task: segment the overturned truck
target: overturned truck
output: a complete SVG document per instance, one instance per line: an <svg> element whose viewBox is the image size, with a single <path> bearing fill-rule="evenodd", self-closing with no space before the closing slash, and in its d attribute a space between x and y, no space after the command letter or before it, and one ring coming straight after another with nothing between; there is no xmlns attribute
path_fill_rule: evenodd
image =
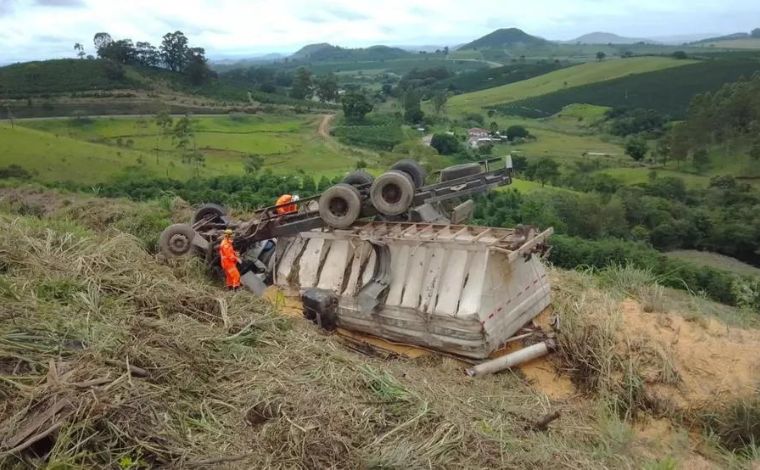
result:
<svg viewBox="0 0 760 470"><path fill-rule="evenodd" d="M235 233L234 243L243 260L243 283L258 294L270 283L303 298L305 313L324 327L339 327L472 358L484 358L502 346L510 337L550 304L550 286L541 260L551 229L540 233L531 226L508 229L464 225L473 213L474 203L469 197L512 182L510 157L450 167L441 171L437 182L425 185L425 174L416 162L404 160L376 179L363 172L356 172L318 196L300 201L296 212L283 213L278 205L258 210L249 221L233 221L219 205L205 205L198 209L191 224L174 224L161 234L160 245L164 254L175 257L194 252L205 259L210 271L218 273L218 245L222 231L230 227Z"/></svg>

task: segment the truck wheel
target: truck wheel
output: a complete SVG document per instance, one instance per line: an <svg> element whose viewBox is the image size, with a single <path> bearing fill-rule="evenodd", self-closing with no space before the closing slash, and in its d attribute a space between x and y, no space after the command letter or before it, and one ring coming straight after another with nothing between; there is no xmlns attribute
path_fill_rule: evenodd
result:
<svg viewBox="0 0 760 470"><path fill-rule="evenodd" d="M173 224L165 229L161 234L159 240L159 247L162 253L168 257L177 257L182 256L190 252L192 247L192 242L196 234L192 227L188 224Z"/></svg>
<svg viewBox="0 0 760 470"><path fill-rule="evenodd" d="M223 223L222 217L227 216L227 210L223 206L212 203L208 203L200 206L195 212L192 218L192 224L195 224L200 221L207 218L211 218L211 222L216 222Z"/></svg>
<svg viewBox="0 0 760 470"><path fill-rule="evenodd" d="M424 185L426 174L425 170L421 167L417 161L410 159L404 159L395 163L390 169L393 170L401 171L409 175L416 189Z"/></svg>
<svg viewBox="0 0 760 470"><path fill-rule="evenodd" d="M392 216L399 215L407 211L411 205L414 197L415 189L411 177L404 172L396 170L392 170L385 173L376 179L370 189L370 199L376 210L380 213L387 216Z"/></svg>
<svg viewBox="0 0 760 470"><path fill-rule="evenodd" d="M477 163L463 163L465 164L453 165L441 170L440 175L440 182L444 182L482 173L481 165Z"/></svg>
<svg viewBox="0 0 760 470"><path fill-rule="evenodd" d="M208 248L205 254L205 261L207 273L212 279L221 280L225 280L225 274L221 266L221 257L219 253L219 243L214 242L209 244Z"/></svg>
<svg viewBox="0 0 760 470"><path fill-rule="evenodd" d="M374 181L374 177L370 174L364 170L356 170L345 177L341 182L347 184L354 186L361 186L370 185Z"/></svg>
<svg viewBox="0 0 760 470"><path fill-rule="evenodd" d="M331 187L320 196L319 203L319 213L321 218L328 226L341 229L350 227L359 217L361 210L361 200L359 192L355 187L345 183L340 183Z"/></svg>

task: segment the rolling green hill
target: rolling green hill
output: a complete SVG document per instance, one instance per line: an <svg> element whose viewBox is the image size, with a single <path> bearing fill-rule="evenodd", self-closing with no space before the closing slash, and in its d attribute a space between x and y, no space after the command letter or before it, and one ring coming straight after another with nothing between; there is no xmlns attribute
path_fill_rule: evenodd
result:
<svg viewBox="0 0 760 470"><path fill-rule="evenodd" d="M749 77L760 70L760 60L711 60L617 78L560 90L545 94L494 106L500 113L528 117L546 117L556 113L569 104L582 103L604 106L653 109L676 118L681 118L685 115L690 101L697 94L714 90L726 83L736 81L742 76Z"/></svg>
<svg viewBox="0 0 760 470"><path fill-rule="evenodd" d="M530 35L517 28L505 28L497 30L460 47L459 50L497 48L508 48L516 46L534 46L547 44L550 41L534 36Z"/></svg>
<svg viewBox="0 0 760 470"><path fill-rule="evenodd" d="M291 60L308 62L331 61L378 61L410 57L414 54L399 48L378 45L365 48L344 48L326 43L306 45L291 56Z"/></svg>
<svg viewBox="0 0 760 470"><path fill-rule="evenodd" d="M529 79L541 75L563 68L565 65L551 62L534 64L530 63L520 64L514 64L462 73L448 79L441 81L439 85L448 89L456 93L464 93L481 90Z"/></svg>
<svg viewBox="0 0 760 470"><path fill-rule="evenodd" d="M149 175L185 180L197 173L207 176L243 174L244 158L250 154L261 155L265 167L278 174L292 174L300 169L310 171L314 176L342 174L354 167L359 157L373 165L377 158L368 152L348 154L347 150L316 132L320 117L312 115L282 116L249 116L244 118L218 117L194 117L195 145L205 159L199 168L184 162L180 151L176 149L170 137L159 138L157 125L152 119L132 118L108 118L81 121L62 119L23 121L13 129L4 122L0 126L0 167L16 164L34 173L36 179L47 182L68 181L83 183L103 182L130 168L137 168Z"/></svg>
<svg viewBox="0 0 760 470"><path fill-rule="evenodd" d="M509 103L554 92L559 90L617 78L633 74L637 74L670 68L683 66L695 62L687 60L679 60L662 57L640 57L621 60L612 60L588 63L566 68L519 82L456 96L451 98L448 103L449 113L462 113L476 111L501 104Z"/></svg>
<svg viewBox="0 0 760 470"><path fill-rule="evenodd" d="M90 60L63 59L55 60L29 62L0 67L0 98L25 98L30 94L66 93L97 90L106 90L130 88L144 88L144 82L138 74L128 73L122 68L119 74L119 67L113 66L104 60Z"/></svg>

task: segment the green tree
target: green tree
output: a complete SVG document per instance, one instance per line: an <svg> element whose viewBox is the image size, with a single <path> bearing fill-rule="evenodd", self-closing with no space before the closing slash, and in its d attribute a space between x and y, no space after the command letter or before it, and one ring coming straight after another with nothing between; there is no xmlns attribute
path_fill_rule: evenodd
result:
<svg viewBox="0 0 760 470"><path fill-rule="evenodd" d="M547 182L551 182L555 180L560 176L559 165L556 161L548 157L544 157L532 166L534 166L532 173L535 179L539 181L543 187Z"/></svg>
<svg viewBox="0 0 760 470"><path fill-rule="evenodd" d="M751 37L756 38L760 38L760 28L756 28L751 31Z"/></svg>
<svg viewBox="0 0 760 470"><path fill-rule="evenodd" d="M76 44L75 42L74 48L79 59L84 59L86 54L84 50L84 48L82 44L77 42Z"/></svg>
<svg viewBox="0 0 760 470"><path fill-rule="evenodd" d="M372 111L373 105L368 100L365 95L359 92L353 91L345 94L342 98L341 102L346 120L354 123L363 121L368 113Z"/></svg>
<svg viewBox="0 0 760 470"><path fill-rule="evenodd" d="M206 57L205 56L205 50L202 48L197 47L187 49L186 64L184 71L188 76L191 82L196 85L199 85L203 83L210 77L211 71L208 66Z"/></svg>
<svg viewBox="0 0 760 470"><path fill-rule="evenodd" d="M109 33L105 32L99 32L94 35L93 40L94 45L97 53L99 57L103 57L101 51L108 47L113 41L113 40Z"/></svg>
<svg viewBox="0 0 760 470"><path fill-rule="evenodd" d="M173 120L171 116L165 111L160 111L154 118L159 130L157 137L158 142L156 148L156 164L159 160L159 146L161 141L165 138L169 136L172 130L173 124Z"/></svg>
<svg viewBox="0 0 760 470"><path fill-rule="evenodd" d="M180 30L173 33L168 33L163 36L160 48L160 56L164 63L170 70L178 72L184 71L188 58L188 39Z"/></svg>
<svg viewBox="0 0 760 470"><path fill-rule="evenodd" d="M437 150L440 155L450 155L459 152L461 147L458 139L454 135L437 133L432 136L431 143L430 145Z"/></svg>
<svg viewBox="0 0 760 470"><path fill-rule="evenodd" d="M445 109L446 104L448 99L447 91L439 91L434 94L432 98L432 102L436 115L440 115Z"/></svg>
<svg viewBox="0 0 760 470"><path fill-rule="evenodd" d="M600 51L596 53L596 59L601 62L603 60L606 58L606 53Z"/></svg>
<svg viewBox="0 0 760 470"><path fill-rule="evenodd" d="M693 153L692 157L692 161L695 168L697 172L701 174L708 168L710 163L709 156L707 150L703 148L699 148Z"/></svg>
<svg viewBox="0 0 760 470"><path fill-rule="evenodd" d="M184 163L192 164L195 157L193 154L195 150L194 139L194 131L191 120L187 114L175 122L172 132L173 133L172 137L176 148L181 152L183 164Z"/></svg>
<svg viewBox="0 0 760 470"><path fill-rule="evenodd" d="M660 161L663 165L666 165L671 151L670 137L667 135L659 139L657 142L654 154L659 157Z"/></svg>
<svg viewBox="0 0 760 470"><path fill-rule="evenodd" d="M625 153L629 156L636 161L641 161L646 155L648 151L648 146L646 140L641 137L635 136L628 139L625 144Z"/></svg>
<svg viewBox="0 0 760 470"><path fill-rule="evenodd" d="M506 135L509 140L512 141L519 138L527 138L530 134L528 130L524 127L520 125L514 125L509 127L506 131Z"/></svg>
<svg viewBox="0 0 760 470"><path fill-rule="evenodd" d="M317 97L323 102L332 102L336 100L338 96L338 82L336 76L332 73L327 73L329 74L317 78L315 81L315 89Z"/></svg>
<svg viewBox="0 0 760 470"><path fill-rule="evenodd" d="M673 52L672 57L678 60L683 60L688 58L688 56L686 52L684 51L679 51L681 50Z"/></svg>
<svg viewBox="0 0 760 470"><path fill-rule="evenodd" d="M290 96L293 98L302 100L310 98L312 95L312 74L310 70L304 67L299 67L296 71L290 92Z"/></svg>
<svg viewBox="0 0 760 470"><path fill-rule="evenodd" d="M494 134L498 132L499 130L498 122L492 121L489 126L489 129L492 134Z"/></svg>
<svg viewBox="0 0 760 470"><path fill-rule="evenodd" d="M421 98L417 91L412 89L406 92L403 102L404 112L404 120L409 123L415 124L421 121L424 117L424 113L421 109Z"/></svg>
<svg viewBox="0 0 760 470"><path fill-rule="evenodd" d="M157 48L148 42L137 42L135 46L136 55L136 59L139 64L146 67L156 67L160 65L161 57Z"/></svg>
<svg viewBox="0 0 760 470"><path fill-rule="evenodd" d="M245 157L244 162L244 170L246 174L251 175L255 174L263 167L264 161L263 157L259 155L254 154L250 154Z"/></svg>

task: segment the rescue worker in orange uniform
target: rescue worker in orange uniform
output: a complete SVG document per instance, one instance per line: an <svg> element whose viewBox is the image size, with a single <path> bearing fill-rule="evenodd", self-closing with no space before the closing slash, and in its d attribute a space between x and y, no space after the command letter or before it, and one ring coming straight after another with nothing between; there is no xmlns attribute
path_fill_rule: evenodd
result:
<svg viewBox="0 0 760 470"><path fill-rule="evenodd" d="M293 213L297 212L298 209L295 203L299 200L299 196L295 195L285 194L279 197L276 201L275 206L282 206L275 209L278 215Z"/></svg>
<svg viewBox="0 0 760 470"><path fill-rule="evenodd" d="M233 231L227 228L224 232L224 237L219 247L219 251L221 262L221 266L225 274L226 280L226 287L232 290L240 288L240 273L236 265L240 262L239 254L235 251L233 244Z"/></svg>

